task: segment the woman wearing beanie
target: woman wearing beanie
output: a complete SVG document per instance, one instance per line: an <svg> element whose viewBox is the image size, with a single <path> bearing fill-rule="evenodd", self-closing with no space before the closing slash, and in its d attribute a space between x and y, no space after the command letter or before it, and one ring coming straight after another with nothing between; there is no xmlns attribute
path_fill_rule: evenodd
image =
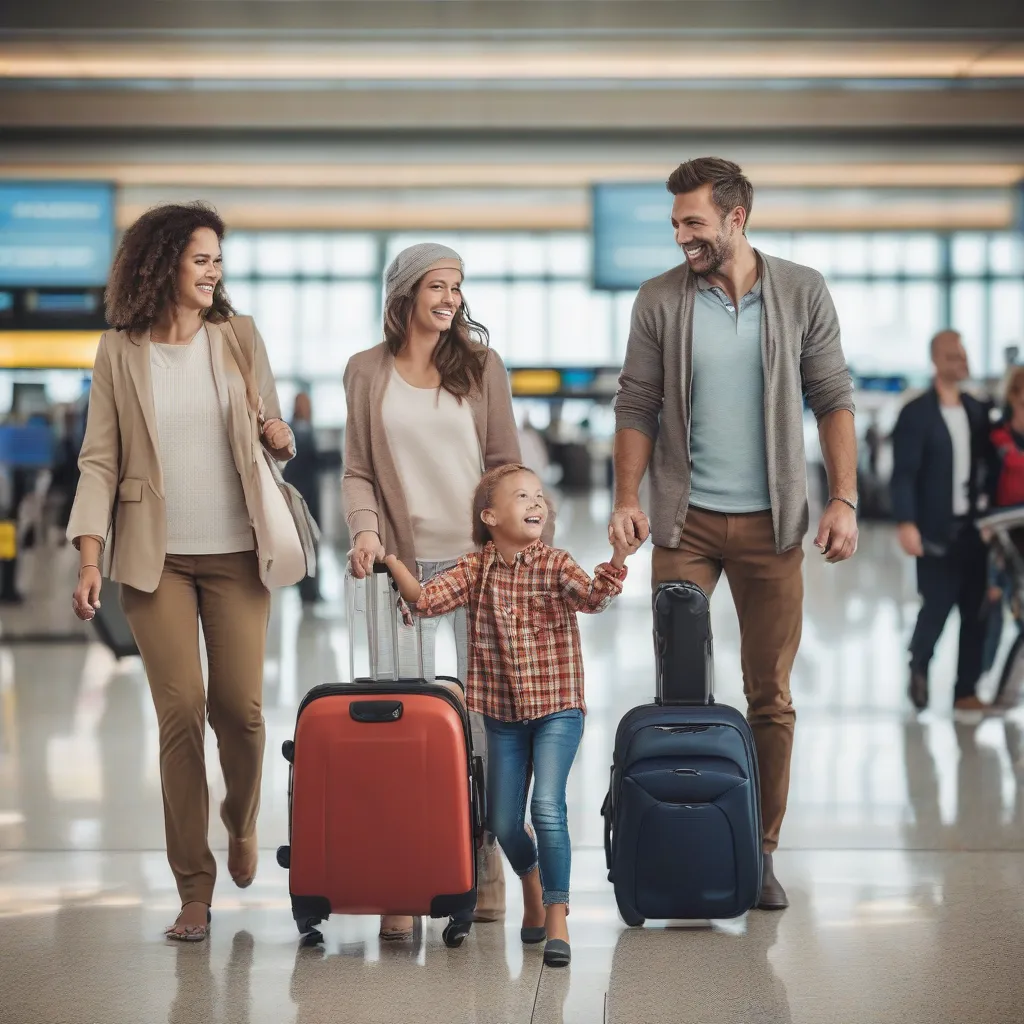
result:
<svg viewBox="0 0 1024 1024"><path fill-rule="evenodd" d="M473 495L485 470L520 459L520 447L506 370L499 356L489 348L487 330L472 320L462 295L463 262L457 253L441 244L422 243L400 251L385 273L384 342L351 358L344 376L348 407L342 501L353 542L349 557L352 574L361 579L384 554L394 554L424 581L476 548L471 534ZM478 874L482 881L479 920L493 920L504 914L504 880L497 846L489 835L481 854ZM459 679L466 679L467 647L465 611L450 615L456 638ZM433 677L435 620L416 619L421 635L425 676ZM406 939L412 935L413 920L387 915L381 921L382 939ZM474 748L485 755L485 734L479 716L473 715ZM472 914L460 923L468 934Z"/></svg>
<svg viewBox="0 0 1024 1024"><path fill-rule="evenodd" d="M100 338L93 372L86 430L79 461L81 474L66 535L80 551L80 570L72 604L79 618L92 619L101 602L101 564L121 587L121 602L144 663L158 723L167 854L183 909L165 933L170 940L194 942L206 939L217 867L208 843L209 799L204 743L207 719L216 735L226 791L219 814L228 832L228 872L242 889L253 882L258 858L257 826L265 736L262 702L263 661L271 597L261 580L257 554L270 555L269 539L254 532L253 521L260 494L252 447L258 438L273 457L283 462L295 455L292 431L281 419L277 392L264 344L250 317L235 316L222 284L223 221L211 208L196 204L162 206L145 213L124 233L106 291L106 317L112 328ZM266 418L261 433L248 396L240 360L251 364ZM208 685L205 689L200 651L200 621L208 657Z"/></svg>

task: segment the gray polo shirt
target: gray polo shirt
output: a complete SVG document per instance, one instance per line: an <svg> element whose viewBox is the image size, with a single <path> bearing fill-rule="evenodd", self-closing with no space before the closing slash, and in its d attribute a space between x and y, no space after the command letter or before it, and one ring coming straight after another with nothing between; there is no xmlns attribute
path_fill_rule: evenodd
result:
<svg viewBox="0 0 1024 1024"><path fill-rule="evenodd" d="M693 307L693 349L692 408L690 429L691 477L690 505L722 513L748 513L770 509L764 413L764 379L762 349L762 291L760 278L740 301L738 311L727 293L699 277Z"/></svg>

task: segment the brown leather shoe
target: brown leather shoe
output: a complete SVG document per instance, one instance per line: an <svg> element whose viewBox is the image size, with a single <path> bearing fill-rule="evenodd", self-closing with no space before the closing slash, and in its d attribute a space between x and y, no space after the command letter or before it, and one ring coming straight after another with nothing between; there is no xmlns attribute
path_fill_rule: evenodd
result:
<svg viewBox="0 0 1024 1024"><path fill-rule="evenodd" d="M784 910L790 905L786 892L775 876L773 868L773 859L771 853L763 853L763 875L762 886L757 908L764 910Z"/></svg>

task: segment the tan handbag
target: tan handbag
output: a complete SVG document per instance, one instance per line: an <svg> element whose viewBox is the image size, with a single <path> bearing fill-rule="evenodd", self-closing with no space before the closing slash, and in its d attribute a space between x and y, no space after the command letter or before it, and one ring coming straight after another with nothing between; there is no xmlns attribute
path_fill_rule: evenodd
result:
<svg viewBox="0 0 1024 1024"><path fill-rule="evenodd" d="M296 584L306 576L314 576L316 571L316 543L319 538L319 530L299 492L284 480L277 461L260 442L257 460L257 507L249 511L257 522L257 547L262 541L263 551L258 550L260 576L265 588L271 590ZM224 327L233 356L245 383L247 403L251 415L255 417L258 435L261 439L265 421L262 399L254 380L255 334L251 339L247 352L240 343L232 321L225 321Z"/></svg>

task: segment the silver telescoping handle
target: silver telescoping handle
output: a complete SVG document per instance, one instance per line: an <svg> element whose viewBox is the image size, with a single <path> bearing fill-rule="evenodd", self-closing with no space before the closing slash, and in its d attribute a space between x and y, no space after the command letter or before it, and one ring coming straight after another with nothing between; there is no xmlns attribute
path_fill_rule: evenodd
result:
<svg viewBox="0 0 1024 1024"><path fill-rule="evenodd" d="M385 577L387 584L385 589L387 614L387 625L390 630L392 660L391 675L386 678L397 680L401 677L400 661L398 593L391 574L384 565L379 564L362 581L356 580L350 573L346 574L346 608L349 630L349 675L351 680L355 680L355 646L354 642L357 587L362 583L364 592L369 652L369 672L372 679L380 679L380 631L381 627L379 601L381 595L380 577ZM419 677L423 678L423 653L420 621L416 619L411 630L416 654Z"/></svg>

